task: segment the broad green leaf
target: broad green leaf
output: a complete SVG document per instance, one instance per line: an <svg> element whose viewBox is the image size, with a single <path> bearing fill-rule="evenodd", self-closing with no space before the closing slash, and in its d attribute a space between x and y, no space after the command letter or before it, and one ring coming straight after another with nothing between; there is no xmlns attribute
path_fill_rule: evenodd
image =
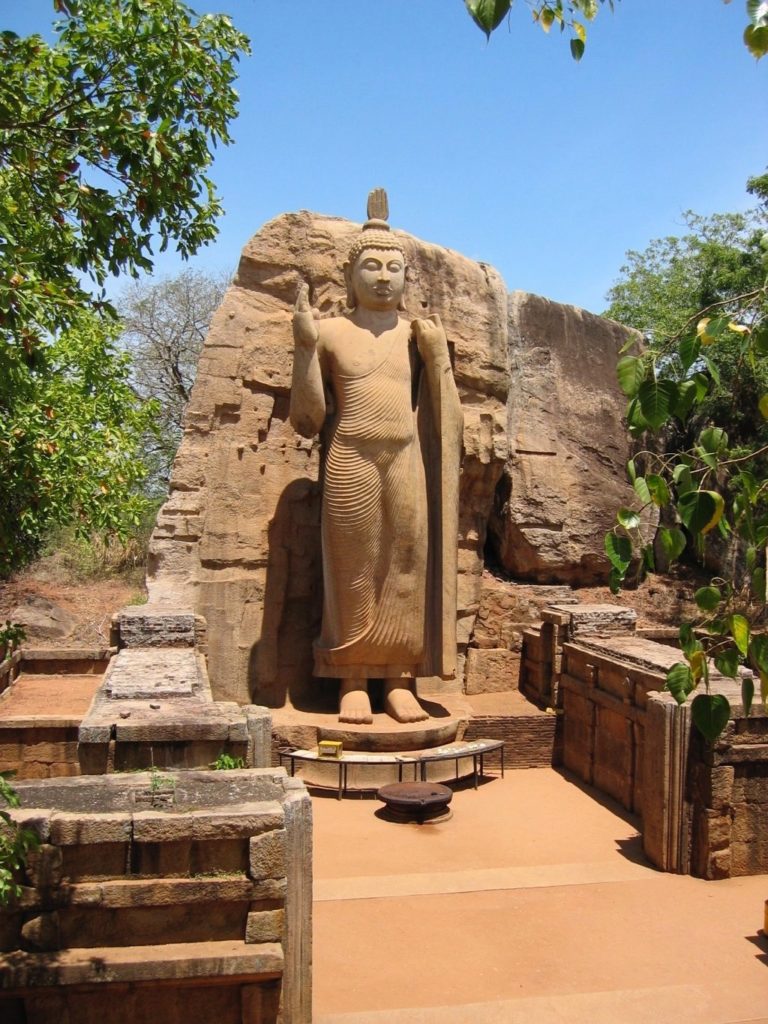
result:
<svg viewBox="0 0 768 1024"><path fill-rule="evenodd" d="M746 655L749 649L750 633L749 621L744 616L737 614L733 614L730 618L730 631L736 645L742 655Z"/></svg>
<svg viewBox="0 0 768 1024"><path fill-rule="evenodd" d="M756 634L751 637L749 645L749 660L752 666L758 671L768 673L768 637L764 634Z"/></svg>
<svg viewBox="0 0 768 1024"><path fill-rule="evenodd" d="M721 652L714 657L714 662L718 671L730 678L735 678L738 673L738 669L741 662L740 655L736 648L730 648Z"/></svg>
<svg viewBox="0 0 768 1024"><path fill-rule="evenodd" d="M695 687L693 678L690 667L686 663L678 662L673 665L667 672L665 690L671 693L678 704L683 704Z"/></svg>
<svg viewBox="0 0 768 1024"><path fill-rule="evenodd" d="M673 382L665 379L658 380L646 380L640 385L637 395L643 417L653 429L657 429L665 423L671 414L671 409L676 397L676 387Z"/></svg>
<svg viewBox="0 0 768 1024"><path fill-rule="evenodd" d="M687 493L695 488L691 472L689 466L682 464L678 464L673 471L673 481L676 487L679 497Z"/></svg>
<svg viewBox="0 0 768 1024"><path fill-rule="evenodd" d="M694 599L698 607L704 611L714 611L722 600L722 595L719 589L713 586L705 586L697 590L694 595Z"/></svg>
<svg viewBox="0 0 768 1024"><path fill-rule="evenodd" d="M708 427L700 433L698 441L704 451L714 454L720 454L723 449L727 448L728 440L728 435L723 429L715 427Z"/></svg>
<svg viewBox="0 0 768 1024"><path fill-rule="evenodd" d="M555 12L550 7L544 7L539 14L539 20L545 32L549 32L555 20Z"/></svg>
<svg viewBox="0 0 768 1024"><path fill-rule="evenodd" d="M633 459L630 459L627 463L627 476L631 483L633 483L637 477L637 472L635 464Z"/></svg>
<svg viewBox="0 0 768 1024"><path fill-rule="evenodd" d="M617 514L617 519L620 525L628 530L640 528L641 520L639 514L631 509L625 508L621 508Z"/></svg>
<svg viewBox="0 0 768 1024"><path fill-rule="evenodd" d="M729 701L721 694L699 694L694 699L691 706L691 717L698 730L710 743L714 743L727 726L731 713Z"/></svg>
<svg viewBox="0 0 768 1024"><path fill-rule="evenodd" d="M757 567L752 572L750 581L752 591L756 599L765 603L768 596L766 592L766 570L762 567Z"/></svg>
<svg viewBox="0 0 768 1024"><path fill-rule="evenodd" d="M678 384L676 399L672 411L675 416L682 422L686 419L692 407L698 399L699 388L695 380L687 380Z"/></svg>
<svg viewBox="0 0 768 1024"><path fill-rule="evenodd" d="M632 546L630 540L626 537L611 532L605 535L604 548L607 556L612 566L621 573L624 572L631 562L632 558Z"/></svg>
<svg viewBox="0 0 768 1024"><path fill-rule="evenodd" d="M489 39L491 33L495 30L510 10L512 0L465 0L466 6L473 20Z"/></svg>
<svg viewBox="0 0 768 1024"><path fill-rule="evenodd" d="M670 493L666 481L660 475L654 474L648 474L646 480L651 498L654 504L659 507L665 506L670 501Z"/></svg>
<svg viewBox="0 0 768 1024"><path fill-rule="evenodd" d="M574 60L580 61L584 53L585 45L581 38L576 37L570 40L570 46L571 54Z"/></svg>
<svg viewBox="0 0 768 1024"><path fill-rule="evenodd" d="M631 398L635 396L644 380L647 372L645 361L641 358L633 356L626 356L618 361L616 369L619 384L624 394Z"/></svg>
<svg viewBox="0 0 768 1024"><path fill-rule="evenodd" d="M629 402L626 415L629 431L634 436L638 436L648 429L649 425L642 412L639 400L636 396Z"/></svg>
<svg viewBox="0 0 768 1024"><path fill-rule="evenodd" d="M687 492L680 497L677 504L677 510L683 523L692 533L704 535L714 528L718 523L724 511L724 499L718 492L700 490Z"/></svg>
<svg viewBox="0 0 768 1024"><path fill-rule="evenodd" d="M644 506L651 503L651 494L646 479L643 477L636 477L633 483L633 489Z"/></svg>
<svg viewBox="0 0 768 1024"><path fill-rule="evenodd" d="M688 660L696 652L702 650L702 645L700 640L695 635L691 623L682 623L679 628L679 641L681 649Z"/></svg>
<svg viewBox="0 0 768 1024"><path fill-rule="evenodd" d="M716 365L712 361L712 360L705 356L704 359L705 364L715 384L719 386L721 383L721 379L719 371Z"/></svg>
<svg viewBox="0 0 768 1024"><path fill-rule="evenodd" d="M758 408L760 413L764 419L768 419L768 394L761 397L758 403Z"/></svg>
<svg viewBox="0 0 768 1024"><path fill-rule="evenodd" d="M764 56L768 53L768 26L755 27L751 25L746 28L743 36L745 44L752 55L758 59Z"/></svg>
<svg viewBox="0 0 768 1024"><path fill-rule="evenodd" d="M686 540L685 536L681 530L677 528L670 528L662 527L659 531L659 537L662 548L666 556L670 563L677 559L683 552L686 546Z"/></svg>
<svg viewBox="0 0 768 1024"><path fill-rule="evenodd" d="M702 648L692 652L689 658L689 663L694 681L697 683L705 676L706 660L706 656Z"/></svg>
<svg viewBox="0 0 768 1024"><path fill-rule="evenodd" d="M745 717L749 716L753 702L755 686L754 685L754 678L751 676L744 676L742 679L741 692L743 711Z"/></svg>
<svg viewBox="0 0 768 1024"><path fill-rule="evenodd" d="M678 354L685 372L687 373L690 368L699 356L701 344L697 335L687 335L680 343L678 347Z"/></svg>

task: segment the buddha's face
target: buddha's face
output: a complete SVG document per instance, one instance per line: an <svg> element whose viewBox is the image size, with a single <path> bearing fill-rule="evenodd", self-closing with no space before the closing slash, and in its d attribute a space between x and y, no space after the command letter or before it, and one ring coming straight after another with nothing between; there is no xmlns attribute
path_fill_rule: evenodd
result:
<svg viewBox="0 0 768 1024"><path fill-rule="evenodd" d="M352 285L357 302L363 308L380 311L395 310L399 307L403 295L405 283L405 262L401 253L396 250L389 250L366 248L360 254L351 270Z"/></svg>

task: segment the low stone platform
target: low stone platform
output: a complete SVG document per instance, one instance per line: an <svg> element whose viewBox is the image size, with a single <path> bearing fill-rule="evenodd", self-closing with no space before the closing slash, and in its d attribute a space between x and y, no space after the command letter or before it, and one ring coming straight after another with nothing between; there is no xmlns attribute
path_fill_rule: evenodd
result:
<svg viewBox="0 0 768 1024"><path fill-rule="evenodd" d="M431 716L427 721L415 723L400 723L383 713L373 714L373 723L366 725L351 725L339 723L337 711L302 711L289 707L272 709L273 746L275 751L281 747L314 748L320 740L341 741L347 750L387 753L414 751L436 746L462 738L472 712L466 698L459 695L439 696L427 695L420 700Z"/></svg>
<svg viewBox="0 0 768 1024"><path fill-rule="evenodd" d="M119 649L110 662L101 685L79 729L79 760L84 775L151 768L209 768L222 753L249 766L263 766L268 762L270 714L266 709L213 700L205 656L205 621L186 611L147 605L124 608L113 621L113 633Z"/></svg>

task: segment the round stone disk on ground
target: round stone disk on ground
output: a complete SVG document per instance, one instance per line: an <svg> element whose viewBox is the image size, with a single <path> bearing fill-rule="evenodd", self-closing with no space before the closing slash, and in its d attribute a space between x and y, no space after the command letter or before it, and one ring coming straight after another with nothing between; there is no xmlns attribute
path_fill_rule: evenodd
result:
<svg viewBox="0 0 768 1024"><path fill-rule="evenodd" d="M389 820L401 823L415 822L421 824L442 822L450 819L451 813L448 807L453 795L451 789L438 783L420 782L386 784L377 791L378 798L384 802L385 807L380 814Z"/></svg>

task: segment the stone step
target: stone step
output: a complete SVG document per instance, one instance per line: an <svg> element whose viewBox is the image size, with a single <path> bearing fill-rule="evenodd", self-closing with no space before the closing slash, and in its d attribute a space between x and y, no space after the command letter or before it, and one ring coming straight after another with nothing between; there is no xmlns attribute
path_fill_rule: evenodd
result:
<svg viewBox="0 0 768 1024"><path fill-rule="evenodd" d="M115 947L70 948L51 953L36 953L16 951L0 955L0 988L7 994L22 990L64 985L99 984L121 982L176 980L187 982L197 978L247 977L256 981L275 979L282 975L284 966L283 950L279 943L247 944L241 941L223 941Z"/></svg>

